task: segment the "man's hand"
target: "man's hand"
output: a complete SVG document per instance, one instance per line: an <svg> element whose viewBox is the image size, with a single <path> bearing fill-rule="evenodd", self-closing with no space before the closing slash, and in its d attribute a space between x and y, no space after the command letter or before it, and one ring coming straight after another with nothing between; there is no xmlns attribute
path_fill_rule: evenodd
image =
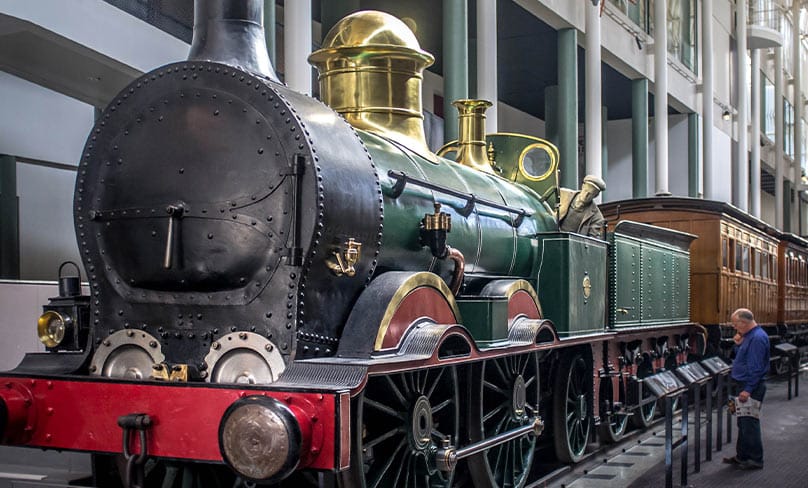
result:
<svg viewBox="0 0 808 488"><path fill-rule="evenodd" d="M739 395L738 394L738 399L741 403L745 403L749 398L750 397L750 393L746 391L741 391Z"/></svg>
<svg viewBox="0 0 808 488"><path fill-rule="evenodd" d="M740 333L736 333L733 338L733 340L736 345L740 345L743 341L743 337Z"/></svg>

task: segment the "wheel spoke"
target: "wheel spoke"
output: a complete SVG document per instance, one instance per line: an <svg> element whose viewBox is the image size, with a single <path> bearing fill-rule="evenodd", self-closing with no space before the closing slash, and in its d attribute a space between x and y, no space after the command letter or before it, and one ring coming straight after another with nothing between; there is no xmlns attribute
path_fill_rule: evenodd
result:
<svg viewBox="0 0 808 488"><path fill-rule="evenodd" d="M432 411L433 415L444 408L452 403L454 399L451 397L447 399L436 405L432 407Z"/></svg>
<svg viewBox="0 0 808 488"><path fill-rule="evenodd" d="M402 420L404 420L404 415L391 407L374 400L366 398L365 403L369 406L375 409Z"/></svg>
<svg viewBox="0 0 808 488"><path fill-rule="evenodd" d="M399 451L401 451L405 447L406 443L406 439L402 439L393 452L378 474L378 475L374 481L371 485L374 488L378 487L383 479L385 475L392 465Z"/></svg>
<svg viewBox="0 0 808 488"><path fill-rule="evenodd" d="M392 377L388 375L383 376L390 387L390 388L401 404L405 409L408 405L408 401L407 403L405 396L395 383Z"/></svg>
<svg viewBox="0 0 808 488"><path fill-rule="evenodd" d="M384 433L364 443L365 448L371 448L380 443L398 434L406 432L402 427L399 426Z"/></svg>
<svg viewBox="0 0 808 488"><path fill-rule="evenodd" d="M483 415L482 419L484 423L486 422L493 417L498 413L507 407L503 403L496 408L484 416Z"/></svg>
<svg viewBox="0 0 808 488"><path fill-rule="evenodd" d="M503 383L507 383L509 378L508 376L502 368L502 367L499 363L499 361L495 359L491 361L494 365L503 381Z"/></svg>
<svg viewBox="0 0 808 488"><path fill-rule="evenodd" d="M426 393L425 396L429 399L431 399L433 393L440 382L441 379L446 368L440 368L436 377L432 385Z"/></svg>
<svg viewBox="0 0 808 488"><path fill-rule="evenodd" d="M500 394L503 396L507 396L507 393L501 388L488 381L483 380L483 383L484 387Z"/></svg>

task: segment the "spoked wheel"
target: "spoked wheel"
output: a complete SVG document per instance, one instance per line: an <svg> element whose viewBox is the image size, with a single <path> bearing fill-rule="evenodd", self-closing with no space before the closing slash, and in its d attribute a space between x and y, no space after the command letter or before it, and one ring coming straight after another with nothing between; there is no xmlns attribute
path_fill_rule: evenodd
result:
<svg viewBox="0 0 808 488"><path fill-rule="evenodd" d="M406 487L420 488L446 487L451 484L453 472L440 472L435 463L435 452L446 438L454 443L459 433L459 389L455 367L442 367L423 370L370 377L364 391L356 400L353 420L351 468L340 477L340 486L363 488Z"/></svg>
<svg viewBox="0 0 808 488"><path fill-rule="evenodd" d="M477 442L522 426L532 421L538 415L539 395L538 357L534 352L517 356L492 359L475 366L478 368L473 375L471 413L469 417L470 442ZM499 445L469 459L468 465L475 487L522 487L526 481L533 461L536 438L530 434Z"/></svg>
<svg viewBox="0 0 808 488"><path fill-rule="evenodd" d="M652 422L656 413L657 401L650 401L637 409L632 417L632 421L635 426L639 428L647 428ZM651 358L647 355L643 355L643 362L640 366L637 374L640 379L644 378L653 374L653 369L651 365ZM641 401L645 401L651 398L653 395L647 387L643 387Z"/></svg>
<svg viewBox="0 0 808 488"><path fill-rule="evenodd" d="M563 462L572 463L580 461L583 456L589 437L592 420L590 413L590 407L592 403L592 389L591 372L584 357L579 353L563 355L553 389L554 436L555 448L558 459Z"/></svg>
<svg viewBox="0 0 808 488"><path fill-rule="evenodd" d="M599 430L601 437L608 443L616 443L620 441L625 434L628 422L628 415L612 412L604 417ZM601 402L613 402L614 398L613 388L609 378L605 378L601 383L600 396Z"/></svg>

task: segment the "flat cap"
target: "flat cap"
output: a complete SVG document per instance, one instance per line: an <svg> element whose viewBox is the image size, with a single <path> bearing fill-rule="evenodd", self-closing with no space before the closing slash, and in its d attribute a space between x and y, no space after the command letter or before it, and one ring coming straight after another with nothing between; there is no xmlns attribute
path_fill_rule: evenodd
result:
<svg viewBox="0 0 808 488"><path fill-rule="evenodd" d="M597 187L600 191L604 191L606 188L605 182L600 178L594 175L588 175L583 178L583 183L589 183Z"/></svg>

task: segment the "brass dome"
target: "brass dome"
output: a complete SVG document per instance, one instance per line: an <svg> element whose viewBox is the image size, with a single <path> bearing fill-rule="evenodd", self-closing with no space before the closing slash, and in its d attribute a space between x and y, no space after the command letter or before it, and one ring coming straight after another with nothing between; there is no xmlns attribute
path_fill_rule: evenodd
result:
<svg viewBox="0 0 808 488"><path fill-rule="evenodd" d="M309 62L319 71L320 96L323 102L339 113L354 127L381 135L404 145L427 159L436 160L436 156L428 148L424 133L421 95L423 70L434 62L433 56L422 50L415 36L405 23L391 15L376 11L361 11L353 14L339 21L326 35L322 48L309 55Z"/></svg>
<svg viewBox="0 0 808 488"><path fill-rule="evenodd" d="M427 52L422 50L416 37L406 24L392 15L378 11L360 11L343 18L333 26L324 39L321 49L312 54L309 59L314 65L333 57L338 52L345 56L349 56L353 53L390 55L396 53L422 61L422 69L434 64L434 57Z"/></svg>

